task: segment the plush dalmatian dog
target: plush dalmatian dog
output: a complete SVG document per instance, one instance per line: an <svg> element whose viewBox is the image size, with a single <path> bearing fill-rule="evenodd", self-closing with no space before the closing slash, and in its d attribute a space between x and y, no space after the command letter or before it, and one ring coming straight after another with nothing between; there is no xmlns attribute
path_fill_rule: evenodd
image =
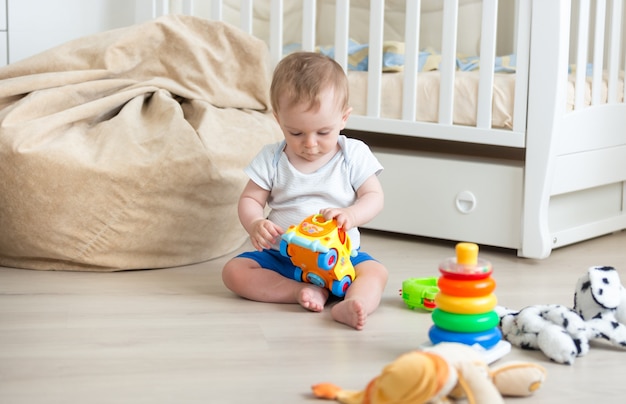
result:
<svg viewBox="0 0 626 404"><path fill-rule="evenodd" d="M514 311L500 307L496 308L501 319L500 326L504 338L512 344L523 349L540 350L554 362L571 365L577 356L584 356L589 351L589 330L584 320L573 310L562 305L549 304L547 305L535 305L527 307L519 311Z"/></svg>
<svg viewBox="0 0 626 404"><path fill-rule="evenodd" d="M614 345L626 348L626 290L621 284L618 272L611 266L596 266L588 269L587 274L578 279L574 301L574 309L596 333L595 337L607 340Z"/></svg>
<svg viewBox="0 0 626 404"><path fill-rule="evenodd" d="M574 300L574 309L561 305L551 304L530 306L518 311L497 307L496 310L500 317L500 325L504 338L514 345L524 349L533 349L540 350L554 362L572 365L576 357L585 355L588 351L590 341L604 339L616 346L626 349L626 289L621 285L617 271L612 267L595 266L588 269L587 273L578 280Z"/></svg>

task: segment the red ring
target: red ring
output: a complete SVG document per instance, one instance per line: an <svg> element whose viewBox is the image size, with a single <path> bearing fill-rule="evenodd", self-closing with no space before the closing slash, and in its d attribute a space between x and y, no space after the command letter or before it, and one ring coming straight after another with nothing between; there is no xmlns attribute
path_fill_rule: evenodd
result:
<svg viewBox="0 0 626 404"><path fill-rule="evenodd" d="M487 278L491 275L492 271L491 269L485 272L472 272L464 273L451 271L441 267L440 266L439 270L442 276L450 279L465 280L474 280Z"/></svg>
<svg viewBox="0 0 626 404"><path fill-rule="evenodd" d="M487 295L493 292L496 286L495 280L491 277L475 280L462 280L452 279L444 277L440 277L437 283L441 292L451 296L470 297L478 297Z"/></svg>

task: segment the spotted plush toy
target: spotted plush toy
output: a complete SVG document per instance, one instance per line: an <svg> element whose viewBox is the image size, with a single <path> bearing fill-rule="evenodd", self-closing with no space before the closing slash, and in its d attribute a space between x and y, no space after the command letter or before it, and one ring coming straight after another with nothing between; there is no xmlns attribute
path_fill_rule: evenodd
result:
<svg viewBox="0 0 626 404"><path fill-rule="evenodd" d="M496 309L501 319L500 324L503 337L513 345L526 349L540 350L553 361L564 364L573 364L575 358L586 354L589 349L589 330L583 319L571 309L561 305L549 304L547 305L535 305L524 308L519 311L508 310L500 307Z"/></svg>
<svg viewBox="0 0 626 404"><path fill-rule="evenodd" d="M626 348L626 290L621 284L618 272L611 266L596 266L588 269L587 274L578 279L574 301L574 309L596 333L594 337L605 339L614 345Z"/></svg>
<svg viewBox="0 0 626 404"><path fill-rule="evenodd" d="M514 345L524 349L540 350L549 358L558 363L572 365L576 357L585 355L588 351L590 340L605 340L615 346L626 349L626 291L620 282L619 275L614 267L602 266L589 267L586 274L579 279L576 286L573 309L558 304L533 305L517 311L497 306L503 337Z"/></svg>

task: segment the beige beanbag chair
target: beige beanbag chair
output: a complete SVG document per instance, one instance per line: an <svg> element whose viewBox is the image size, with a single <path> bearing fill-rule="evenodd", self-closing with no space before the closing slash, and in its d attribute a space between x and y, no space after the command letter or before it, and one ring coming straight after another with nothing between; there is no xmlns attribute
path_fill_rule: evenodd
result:
<svg viewBox="0 0 626 404"><path fill-rule="evenodd" d="M264 43L227 24L186 16L168 16L143 24L85 37L0 69L0 266L37 269L105 271L176 266L198 262L227 254L242 245L247 235L238 221L236 203L246 181L243 169L263 145L281 139L280 131L269 111L267 48Z"/></svg>

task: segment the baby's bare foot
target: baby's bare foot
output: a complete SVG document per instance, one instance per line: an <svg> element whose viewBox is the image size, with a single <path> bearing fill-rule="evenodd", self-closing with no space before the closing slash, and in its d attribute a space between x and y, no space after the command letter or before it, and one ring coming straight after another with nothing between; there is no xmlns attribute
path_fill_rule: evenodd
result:
<svg viewBox="0 0 626 404"><path fill-rule="evenodd" d="M367 320L367 314L362 304L359 300L345 300L338 303L333 307L331 313L334 320L352 327L358 330L362 330Z"/></svg>
<svg viewBox="0 0 626 404"><path fill-rule="evenodd" d="M325 289L319 287L304 285L298 293L297 300L300 305L306 309L315 312L321 312L324 308L325 303L328 297L329 292Z"/></svg>

